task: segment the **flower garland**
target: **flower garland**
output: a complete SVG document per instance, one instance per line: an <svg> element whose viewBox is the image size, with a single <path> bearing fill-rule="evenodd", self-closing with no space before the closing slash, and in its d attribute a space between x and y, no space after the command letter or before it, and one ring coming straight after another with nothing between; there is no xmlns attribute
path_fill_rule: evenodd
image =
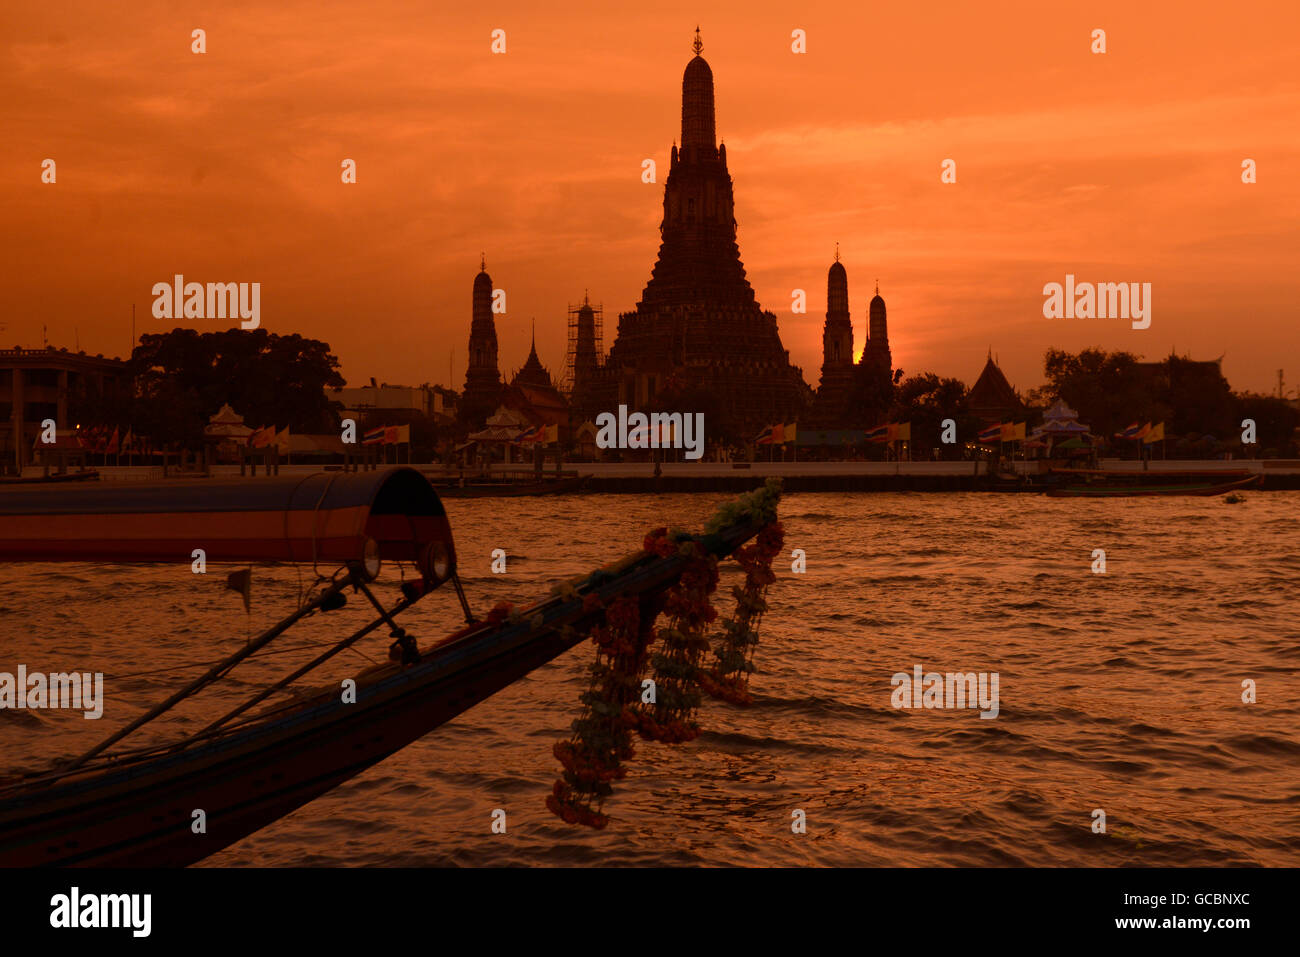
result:
<svg viewBox="0 0 1300 957"><path fill-rule="evenodd" d="M602 830L610 820L601 810L604 800L612 791L612 782L627 775L623 762L633 757L631 730L624 713L638 695L641 675L645 668L647 647L653 636L653 615L643 624L638 599L622 596L607 606L604 624L591 628L590 635L597 648L596 660L591 667L592 679L588 690L580 698L584 705L583 713L572 723L573 737L555 744L552 751L563 767L562 780L557 780L546 802L549 809L568 823L578 823ZM600 602L589 594L587 604L597 608Z"/></svg>
<svg viewBox="0 0 1300 957"><path fill-rule="evenodd" d="M643 697L640 708L628 708L627 719L643 738L664 743L678 743L694 739L701 732L694 718L701 701L699 678L703 658L710 648L706 630L718 613L709 600L718 583L717 559L688 538L679 545L671 541L665 528L659 528L646 537L646 550L663 555L678 552L687 558L687 563L678 580L667 592L663 609L670 622L659 631L660 649L650 657L655 672L654 701L646 702Z"/></svg>
<svg viewBox="0 0 1300 957"><path fill-rule="evenodd" d="M720 509L706 527L707 537L742 521L764 526L754 543L734 552L746 575L744 588L732 588L738 605L733 617L723 623L724 633L714 664L707 672L701 662L709 647L707 628L718 617L710 598L718 586L718 562L704 542L662 527L645 536L642 551L592 575L611 574L648 553L664 557L680 554L688 559L678 579L667 591L662 603L669 624L657 633L662 647L651 659L655 669L655 700L641 705L641 678L647 664L659 608L631 597L619 597L605 609L604 624L592 626L589 633L597 648L589 689L580 696L584 711L572 724L574 735L552 747L564 770L546 801L547 808L568 823L604 829L610 821L602 809L615 781L627 776L624 762L633 756L632 733L670 744L693 739L701 732L694 719L703 691L742 705L751 701L747 688L759 621L767 608L764 594L774 579L770 565L783 546L783 532L775 517L781 490L780 480L769 479L765 486ZM576 597L575 581L552 588L553 593L568 598ZM584 597L584 611L593 612L603 607L593 592ZM507 604L492 610L498 621L519 614Z"/></svg>
<svg viewBox="0 0 1300 957"><path fill-rule="evenodd" d="M737 605L733 616L723 621L721 639L716 651L714 666L699 676L700 686L712 696L745 707L753 702L748 689L749 675L755 671L752 659L758 640L758 626L768 606L765 598L768 586L776 579L771 567L774 558L782 550L784 538L783 529L779 522L773 522L760 532L755 542L737 550L733 555L746 573L744 586L732 586Z"/></svg>

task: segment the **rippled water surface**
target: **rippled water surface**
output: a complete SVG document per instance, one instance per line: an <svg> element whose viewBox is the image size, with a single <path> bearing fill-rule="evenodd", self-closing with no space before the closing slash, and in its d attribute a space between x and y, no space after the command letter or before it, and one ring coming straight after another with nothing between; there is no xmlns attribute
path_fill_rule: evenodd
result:
<svg viewBox="0 0 1300 957"><path fill-rule="evenodd" d="M782 503L787 545L807 552L807 574L792 575L786 558L764 624L749 710L706 700L700 739L677 747L643 742L606 810L615 818L603 833L564 826L543 805L558 770L550 745L567 734L592 655L586 643L299 811L208 860L213 865L792 864L855 865L1300 865L1300 493L1252 493L1242 505L1201 498L1096 501L971 494L791 495ZM108 706L100 722L65 712L0 711L0 769L15 769L86 748L290 610L312 569L255 568L251 616L223 585L223 569L33 565L7 568L0 598L0 671L104 671ZM480 613L500 599L531 602L557 580L590 570L638 546L644 531L662 524L697 528L727 496L669 495L449 501L467 592ZM351 607L291 630L278 652L235 670L234 680L161 723L154 735L179 735L282 674L362 615ZM998 672L1001 713L986 721L974 710L894 710L890 677L920 664L925 671ZM437 593L406 616L407 627L425 643L457 625L454 595ZM341 676L368 663L360 654L344 653L322 679ZM738 571L728 562L717 604L727 613ZM507 575L489 574L489 553L498 546L509 553ZM507 810L508 834L489 831L494 808ZM791 811L806 811L807 835L791 834ZM1109 834L1091 832L1095 808L1105 809ZM361 650L382 659L387 639L374 637ZM1246 677L1257 682L1258 702L1240 700ZM1090 572L1097 548L1106 551L1107 574Z"/></svg>

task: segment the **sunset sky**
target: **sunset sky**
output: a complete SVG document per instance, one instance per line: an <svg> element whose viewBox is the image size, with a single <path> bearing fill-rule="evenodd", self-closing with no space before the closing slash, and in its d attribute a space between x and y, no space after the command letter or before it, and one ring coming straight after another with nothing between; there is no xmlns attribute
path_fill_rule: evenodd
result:
<svg viewBox="0 0 1300 957"><path fill-rule="evenodd" d="M680 136L680 85L697 21L716 83L717 126L734 180L741 255L761 304L777 314L784 343L812 386L819 372L827 270L839 242L859 350L875 278L887 302L894 366L975 380L989 348L1021 391L1042 383L1042 354L1050 346L1219 357L1234 388L1273 391L1281 367L1292 391L1300 381L1300 10L1289 2L889 4L811 3L486 4L317 0L308 3L14 2L0 8L0 345L56 345L125 356L131 344L131 303L141 335L180 324L151 317L152 285L182 272L189 281L260 281L263 327L328 340L350 380L463 385L472 281L482 252L509 309L498 321L502 372L522 366L534 317L541 360L558 376L564 361L566 308L585 293L604 305L607 349L621 312L633 309L654 263L670 144ZM1152 327L1138 332L1121 320L1043 319L1043 285L1069 273L1081 281L1152 282ZM790 313L793 289L808 290L808 314ZM357 160L357 185L340 183L342 159ZM659 183L640 182L644 158L659 163ZM41 184L41 161L57 161L57 184ZM1258 162L1258 184L1241 183L1244 158ZM958 183L940 183L940 163L956 160ZM1108 53L1091 54L1091 31L1105 29ZM492 29L506 30L507 53L490 53ZM806 30L808 53L791 53L793 29ZM193 29L207 31L207 53L191 53Z"/></svg>

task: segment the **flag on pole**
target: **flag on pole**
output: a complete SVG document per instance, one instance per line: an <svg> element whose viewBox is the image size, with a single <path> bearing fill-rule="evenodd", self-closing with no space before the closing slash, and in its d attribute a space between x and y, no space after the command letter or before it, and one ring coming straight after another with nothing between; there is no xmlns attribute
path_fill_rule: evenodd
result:
<svg viewBox="0 0 1300 957"><path fill-rule="evenodd" d="M240 593L247 613L251 610L250 598L251 588L251 568L229 573L227 577L226 588Z"/></svg>
<svg viewBox="0 0 1300 957"><path fill-rule="evenodd" d="M520 432L513 441L518 444L535 443L542 440L544 429L540 424L526 429Z"/></svg>
<svg viewBox="0 0 1300 957"><path fill-rule="evenodd" d="M1164 423L1162 422L1149 428L1143 437L1142 441L1146 444L1151 444L1159 441L1163 441L1165 437L1164 428Z"/></svg>
<svg viewBox="0 0 1300 957"><path fill-rule="evenodd" d="M1025 423L1005 423L1001 425L1000 441L1009 442L1025 439Z"/></svg>
<svg viewBox="0 0 1300 957"><path fill-rule="evenodd" d="M910 441L911 437L910 428L910 420L909 422L898 424L891 426L893 432L891 439L897 441Z"/></svg>
<svg viewBox="0 0 1300 957"><path fill-rule="evenodd" d="M885 424L868 431L864 434L867 441L876 442L886 442L890 441L892 426L888 424Z"/></svg>
<svg viewBox="0 0 1300 957"><path fill-rule="evenodd" d="M1150 422L1146 422L1133 437L1135 438L1144 440L1152 427Z"/></svg>
<svg viewBox="0 0 1300 957"><path fill-rule="evenodd" d="M773 426L766 426L759 434L756 440L756 444L759 445L772 444L773 440Z"/></svg>
<svg viewBox="0 0 1300 957"><path fill-rule="evenodd" d="M1139 423L1135 422L1120 432L1115 433L1115 438L1129 439L1138 437L1141 430Z"/></svg>
<svg viewBox="0 0 1300 957"><path fill-rule="evenodd" d="M363 436L363 445L383 444L386 431L386 427L378 427L365 432Z"/></svg>
<svg viewBox="0 0 1300 957"><path fill-rule="evenodd" d="M544 432L544 442L547 444L557 443L559 440L558 425L546 425Z"/></svg>
<svg viewBox="0 0 1300 957"><path fill-rule="evenodd" d="M983 442L988 442L1000 440L1002 435L1003 428L1003 424L996 424L985 429L978 434L978 441Z"/></svg>
<svg viewBox="0 0 1300 957"><path fill-rule="evenodd" d="M259 448L267 446L271 444L275 437L276 431L275 427L273 426L265 426L257 430L250 435L248 441L249 448Z"/></svg>
<svg viewBox="0 0 1300 957"><path fill-rule="evenodd" d="M784 424L782 428L784 438L784 442L795 442L797 437L797 423L792 423L788 424Z"/></svg>

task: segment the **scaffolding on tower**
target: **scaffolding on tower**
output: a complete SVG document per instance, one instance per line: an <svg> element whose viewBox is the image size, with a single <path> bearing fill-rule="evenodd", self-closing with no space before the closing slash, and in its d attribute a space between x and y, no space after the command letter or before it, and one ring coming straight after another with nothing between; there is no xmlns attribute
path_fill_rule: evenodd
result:
<svg viewBox="0 0 1300 957"><path fill-rule="evenodd" d="M593 371L604 365L603 333L603 305L591 303L585 292L583 303L569 306L567 313L567 347L560 389L566 397L572 398L575 387L580 350L584 354ZM591 341L584 349L580 343L583 311L590 311L592 315L592 328L588 335L592 337Z"/></svg>

